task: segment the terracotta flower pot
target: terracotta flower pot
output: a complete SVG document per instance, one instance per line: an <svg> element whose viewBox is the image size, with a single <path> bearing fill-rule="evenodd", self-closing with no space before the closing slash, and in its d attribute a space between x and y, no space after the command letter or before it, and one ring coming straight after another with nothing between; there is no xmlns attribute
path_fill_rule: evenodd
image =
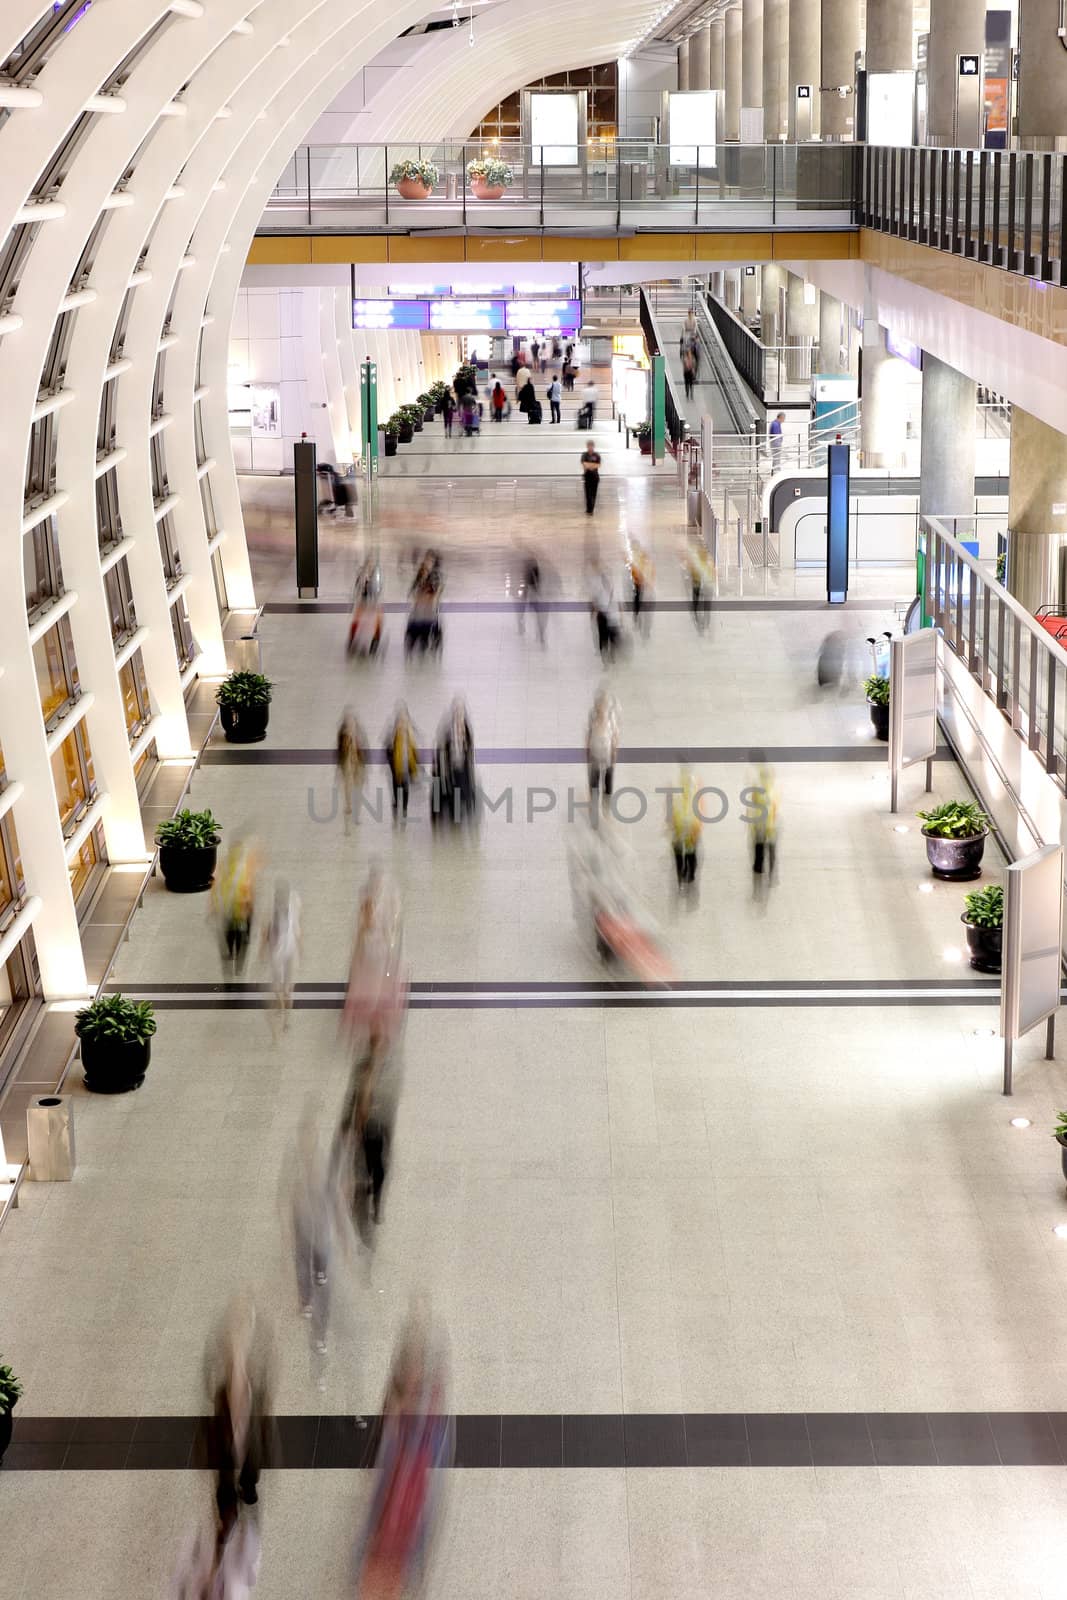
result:
<svg viewBox="0 0 1067 1600"><path fill-rule="evenodd" d="M471 177L471 187L474 197L483 200L498 200L504 193L505 185L489 185L483 178Z"/></svg>
<svg viewBox="0 0 1067 1600"><path fill-rule="evenodd" d="M406 178L398 181L396 186L398 194L403 198L413 200L423 200L429 198L432 193L432 187L415 178Z"/></svg>

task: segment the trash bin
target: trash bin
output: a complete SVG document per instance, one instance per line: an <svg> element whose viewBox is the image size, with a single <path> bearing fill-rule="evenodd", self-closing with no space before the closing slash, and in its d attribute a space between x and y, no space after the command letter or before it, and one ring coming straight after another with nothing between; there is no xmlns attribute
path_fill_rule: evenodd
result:
<svg viewBox="0 0 1067 1600"><path fill-rule="evenodd" d="M71 1181L75 1168L75 1152L72 1102L67 1096L45 1095L32 1100L27 1110L28 1176L33 1181Z"/></svg>
<svg viewBox="0 0 1067 1600"><path fill-rule="evenodd" d="M261 648L258 636L250 634L229 642L229 654L232 662L231 671L246 671L258 673L262 672Z"/></svg>
<svg viewBox="0 0 1067 1600"><path fill-rule="evenodd" d="M445 198L453 202L459 198L459 179L457 174L453 172L446 175L446 179Z"/></svg>
<svg viewBox="0 0 1067 1600"><path fill-rule="evenodd" d="M686 496L687 516L687 527L699 527L701 523L701 494L698 487L687 488Z"/></svg>

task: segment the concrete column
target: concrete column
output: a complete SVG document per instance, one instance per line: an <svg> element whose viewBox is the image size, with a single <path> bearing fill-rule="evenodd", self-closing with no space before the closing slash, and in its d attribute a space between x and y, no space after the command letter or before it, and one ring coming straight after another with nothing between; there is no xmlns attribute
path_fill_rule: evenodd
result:
<svg viewBox="0 0 1067 1600"><path fill-rule="evenodd" d="M1008 524L1009 534L1008 588L1030 612L1043 604L1061 604L1064 598L1063 567L1067 538L1067 437L1014 405L1011 422Z"/></svg>
<svg viewBox="0 0 1067 1600"><path fill-rule="evenodd" d="M724 135L726 139L738 140L740 136L740 117L742 78L742 15L740 6L736 6L725 13L725 104Z"/></svg>
<svg viewBox="0 0 1067 1600"><path fill-rule="evenodd" d="M691 90L705 91L710 88L710 43L709 28L702 27L689 37L689 86Z"/></svg>
<svg viewBox="0 0 1067 1600"><path fill-rule="evenodd" d="M738 269L727 268L724 275L724 303L730 311L737 311L739 303L739 278Z"/></svg>
<svg viewBox="0 0 1067 1600"><path fill-rule="evenodd" d="M819 333L818 291L809 288L802 277L789 272L788 279L786 316L786 371L790 382L806 383L811 375L811 357L808 352L817 344Z"/></svg>
<svg viewBox="0 0 1067 1600"><path fill-rule="evenodd" d="M1058 0L1019 0L1019 47L1018 132L1021 140L1028 148L1064 148L1064 137L1067 133L1067 56L1056 35L1059 19Z"/></svg>
<svg viewBox="0 0 1067 1600"><path fill-rule="evenodd" d="M714 20L708 25L709 43L710 89L722 92L725 88L725 26L724 21L721 17Z"/></svg>
<svg viewBox="0 0 1067 1600"><path fill-rule="evenodd" d="M957 54L974 53L981 57L985 48L986 0L930 0L930 16L928 40L928 131L930 142L940 145L951 145L956 141L955 108L958 79ZM1064 65L1059 75L1059 95L1067 94L1067 55L1060 51L1058 41L1055 47L1063 57ZM1061 114L1061 121L1067 127L1067 114Z"/></svg>
<svg viewBox="0 0 1067 1600"><path fill-rule="evenodd" d="M904 463L907 438L907 419L904 395L907 378L907 364L886 351L885 332L872 315L865 314L862 342L861 465L865 467L898 468Z"/></svg>
<svg viewBox="0 0 1067 1600"><path fill-rule="evenodd" d="M763 0L742 0L742 107L747 110L762 110L763 104Z"/></svg>
<svg viewBox="0 0 1067 1600"><path fill-rule="evenodd" d="M924 352L922 375L922 416L920 458L920 511L925 515L965 518L956 524L956 536L970 536L974 526L973 519L964 514L973 510L976 448L976 383L952 368Z"/></svg>
<svg viewBox="0 0 1067 1600"><path fill-rule="evenodd" d="M763 50L762 99L764 114L764 141L768 143L779 141L785 136L786 126L784 86L788 59L788 0L763 0Z"/></svg>
<svg viewBox="0 0 1067 1600"><path fill-rule="evenodd" d="M842 302L825 293L821 293L819 299L819 327L818 372L823 375L832 376L842 375L848 370L842 354L842 345L846 342L842 337L843 327Z"/></svg>
<svg viewBox="0 0 1067 1600"><path fill-rule="evenodd" d="M821 135L823 139L839 142L853 140L855 124L855 92L843 96L833 91L841 87L855 87L855 56L860 47L860 27L859 0L822 0L822 92L820 96Z"/></svg>
<svg viewBox="0 0 1067 1600"><path fill-rule="evenodd" d="M741 312L745 320L749 321L755 316L760 304L758 275L755 269L741 268Z"/></svg>
<svg viewBox="0 0 1067 1600"><path fill-rule="evenodd" d="M678 90L683 91L690 89L690 48L688 39L683 41L678 45L677 60Z"/></svg>
<svg viewBox="0 0 1067 1600"><path fill-rule="evenodd" d="M760 304L761 342L768 347L784 342L783 318L780 314L780 293L786 286L787 273L785 267L767 262L760 270Z"/></svg>
<svg viewBox="0 0 1067 1600"><path fill-rule="evenodd" d="M788 136L791 142L796 139L796 91L799 83L811 87L811 137L819 134L819 88L821 81L821 0L789 0L788 23L788 45L787 102Z"/></svg>
<svg viewBox="0 0 1067 1600"><path fill-rule="evenodd" d="M865 66L868 73L882 73L901 70L912 70L914 66L913 15L913 0L867 0L866 13Z"/></svg>

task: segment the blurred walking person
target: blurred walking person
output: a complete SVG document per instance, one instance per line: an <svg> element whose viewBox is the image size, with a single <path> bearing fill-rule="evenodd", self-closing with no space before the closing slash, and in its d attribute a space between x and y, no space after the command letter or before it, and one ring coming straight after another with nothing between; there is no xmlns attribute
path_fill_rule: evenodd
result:
<svg viewBox="0 0 1067 1600"><path fill-rule="evenodd" d="M385 752L392 785L392 808L394 821L407 822L411 783L418 777L419 761L416 734L406 707L402 702L398 706L392 723L385 736Z"/></svg>
<svg viewBox="0 0 1067 1600"><path fill-rule="evenodd" d="M753 815L749 823L754 877L753 891L756 896L764 895L776 880L779 825L779 801L773 771L767 764L760 764L757 783L750 787L746 798Z"/></svg>
<svg viewBox="0 0 1067 1600"><path fill-rule="evenodd" d="M313 1115L309 1108L303 1119L294 1152L286 1170L291 1177L289 1200L289 1217L298 1302L301 1315L309 1321L313 1377L320 1388L324 1386L324 1367L330 1306L330 1272L335 1240L335 1189L330 1164L321 1149Z"/></svg>
<svg viewBox="0 0 1067 1600"><path fill-rule="evenodd" d="M271 1022L272 1034L288 1030L293 1003L293 995L296 967L300 952L302 935L300 897L283 880L276 885L271 917L264 931L263 950L268 955L275 1006Z"/></svg>
<svg viewBox="0 0 1067 1600"><path fill-rule="evenodd" d="M695 532L687 541L683 559L683 568L690 591L691 614L698 632L702 632L707 628L709 617L709 602L707 597L714 585L715 573L713 564L700 535Z"/></svg>
<svg viewBox="0 0 1067 1600"><path fill-rule="evenodd" d="M692 774L684 767L679 776L679 786L673 797L670 818L670 835L679 893L688 897L691 904L695 903L695 893L702 823L696 804L698 785Z"/></svg>
<svg viewBox="0 0 1067 1600"><path fill-rule="evenodd" d="M590 600L590 608L596 627L598 647L602 661L614 660L620 643L620 631L615 608L611 580L606 571L602 569L594 575Z"/></svg>
<svg viewBox="0 0 1067 1600"><path fill-rule="evenodd" d="M240 977L243 972L251 939L258 875L260 862L258 849L251 840L237 840L226 853L212 887L212 906L220 926L224 961L229 963L233 976Z"/></svg>
<svg viewBox="0 0 1067 1600"><path fill-rule="evenodd" d="M517 617L519 634L525 633L525 616L528 609L533 612L536 622L539 641L543 646L545 642L547 617L542 598L542 573L540 560L534 551L529 551L523 559L522 579L518 589Z"/></svg>
<svg viewBox="0 0 1067 1600"><path fill-rule="evenodd" d="M220 1546L229 1539L238 1522L241 1503L250 1507L258 1502L258 1481L262 1467L269 1465L271 1454L269 1365L266 1330L249 1296L239 1296L232 1302L206 1356L206 1377L212 1416L208 1426L210 1462L216 1473L216 1501Z"/></svg>
<svg viewBox="0 0 1067 1600"><path fill-rule="evenodd" d="M632 611L635 631L647 639L650 629L650 613L648 606L652 593L655 570L651 555L641 544L635 541L632 546L629 567L632 590Z"/></svg>
<svg viewBox="0 0 1067 1600"><path fill-rule="evenodd" d="M443 1355L435 1349L425 1328L412 1322L400 1339L382 1406L382 1429L376 1464L376 1483L365 1527L353 1558L358 1600L396 1600L424 1585L437 1518L442 1468L450 1466L454 1451L454 1423L450 1416Z"/></svg>
<svg viewBox="0 0 1067 1600"><path fill-rule="evenodd" d="M692 399L696 377L696 365L692 348L686 348L682 357L682 363L685 398Z"/></svg>
<svg viewBox="0 0 1067 1600"><path fill-rule="evenodd" d="M342 1027L352 1035L356 1049L362 1051L365 1042L387 1044L396 1038L402 1026L407 1006L407 975L403 960L403 928L399 897L378 866L371 870L362 891L342 1022Z"/></svg>
<svg viewBox="0 0 1067 1600"><path fill-rule="evenodd" d="M355 1064L338 1131L334 1162L339 1171L341 1184L348 1189L352 1219L362 1241L367 1249L374 1249L374 1231L381 1222L383 1195L388 1172L399 1096L400 1071L396 1058L384 1038L372 1039Z"/></svg>
<svg viewBox="0 0 1067 1600"><path fill-rule="evenodd" d="M337 778L344 796L344 830L346 834L350 832L354 798L358 803L364 785L368 752L364 732L351 707L346 707L338 732L336 752Z"/></svg>
<svg viewBox="0 0 1067 1600"><path fill-rule="evenodd" d="M619 737L618 718L618 706L614 696L602 686L597 692L591 709L587 728L586 745L587 769L590 793L594 806L592 817L595 822L598 815L600 790L610 800L614 785L614 769Z"/></svg>
<svg viewBox="0 0 1067 1600"><path fill-rule="evenodd" d="M601 457L597 450L594 442L590 440L580 459L582 470L586 513L592 515L595 507L599 486L599 471L601 463Z"/></svg>

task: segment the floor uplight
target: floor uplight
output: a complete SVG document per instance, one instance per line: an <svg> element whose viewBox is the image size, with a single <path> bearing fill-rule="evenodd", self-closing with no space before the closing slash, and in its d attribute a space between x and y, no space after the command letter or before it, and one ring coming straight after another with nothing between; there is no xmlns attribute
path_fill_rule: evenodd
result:
<svg viewBox="0 0 1067 1600"><path fill-rule="evenodd" d="M1010 1124L1013 1128L1024 1129L1031 1126L1031 1119L1020 1116L1011 1119Z"/></svg>
<svg viewBox="0 0 1067 1600"><path fill-rule="evenodd" d="M984 1039L995 1037L995 1031L992 1027L974 1028L973 1033L974 1037Z"/></svg>
<svg viewBox="0 0 1067 1600"><path fill-rule="evenodd" d="M933 892L933 885L930 881L919 882L917 886L918 892L926 894L929 894Z"/></svg>
<svg viewBox="0 0 1067 1600"><path fill-rule="evenodd" d="M943 960L950 963L959 963L962 959L962 950L958 947L948 947L943 950Z"/></svg>
<svg viewBox="0 0 1067 1600"><path fill-rule="evenodd" d="M901 834L906 833L909 831L908 825L901 823L894 826L894 831Z"/></svg>
<svg viewBox="0 0 1067 1600"><path fill-rule="evenodd" d="M1056 1236L1062 1239L1067 1239L1067 1223L1062 1223L1055 1226L1052 1230Z"/></svg>

